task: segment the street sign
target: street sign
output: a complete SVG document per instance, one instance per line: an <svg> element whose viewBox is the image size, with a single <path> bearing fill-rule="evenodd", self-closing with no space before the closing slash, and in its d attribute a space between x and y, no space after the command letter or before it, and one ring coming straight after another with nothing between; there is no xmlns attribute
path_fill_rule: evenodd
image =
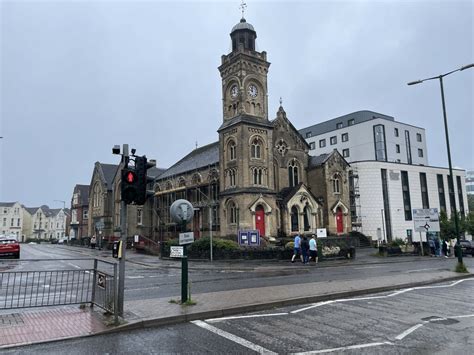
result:
<svg viewBox="0 0 474 355"><path fill-rule="evenodd" d="M327 236L327 232L326 228L318 228L317 231L317 238L326 238Z"/></svg>
<svg viewBox="0 0 474 355"><path fill-rule="evenodd" d="M170 257L173 258L183 258L184 254L184 247L180 246L171 246L170 249Z"/></svg>
<svg viewBox="0 0 474 355"><path fill-rule="evenodd" d="M414 227L415 231L420 232L440 232L439 216L437 207L430 209L413 209L413 215Z"/></svg>
<svg viewBox="0 0 474 355"><path fill-rule="evenodd" d="M185 233L180 233L179 236L179 245L181 245L190 244L194 242L194 233L192 232L187 232Z"/></svg>
<svg viewBox="0 0 474 355"><path fill-rule="evenodd" d="M173 221L177 223L190 222L194 215L194 209L192 204L188 201L183 199L179 199L172 203L170 207L170 216Z"/></svg>
<svg viewBox="0 0 474 355"><path fill-rule="evenodd" d="M105 290L106 288L106 275L102 273L98 272L97 275L97 286Z"/></svg>
<svg viewBox="0 0 474 355"><path fill-rule="evenodd" d="M103 221L99 221L95 223L96 230L97 229L99 230L104 229L105 225Z"/></svg>

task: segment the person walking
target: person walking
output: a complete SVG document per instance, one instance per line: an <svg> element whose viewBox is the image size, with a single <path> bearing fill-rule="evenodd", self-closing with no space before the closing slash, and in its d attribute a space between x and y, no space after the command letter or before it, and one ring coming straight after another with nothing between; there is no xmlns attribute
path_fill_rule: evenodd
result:
<svg viewBox="0 0 474 355"><path fill-rule="evenodd" d="M295 237L294 242L294 253L292 257L291 262L294 263L295 258L299 255L301 259L302 263L303 261L303 257L301 253L301 238L298 233Z"/></svg>
<svg viewBox="0 0 474 355"><path fill-rule="evenodd" d="M90 247L93 249L95 249L96 245L96 237L97 236L93 235L90 241Z"/></svg>
<svg viewBox="0 0 474 355"><path fill-rule="evenodd" d="M303 239L301 243L301 248L302 252L303 262L304 264L308 264L309 260L308 261L309 253L309 244L306 236L303 236Z"/></svg>
<svg viewBox="0 0 474 355"><path fill-rule="evenodd" d="M317 263L318 263L317 244L316 239L314 234L313 233L312 237L309 242L309 247L310 257L309 261L311 261L312 258L316 264Z"/></svg>
<svg viewBox="0 0 474 355"><path fill-rule="evenodd" d="M442 243L442 250L445 257L448 258L448 244L447 240L443 240Z"/></svg>

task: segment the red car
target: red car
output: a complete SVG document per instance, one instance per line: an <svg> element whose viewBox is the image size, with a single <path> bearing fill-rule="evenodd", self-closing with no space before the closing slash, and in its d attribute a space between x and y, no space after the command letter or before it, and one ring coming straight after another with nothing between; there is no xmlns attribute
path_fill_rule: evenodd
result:
<svg viewBox="0 0 474 355"><path fill-rule="evenodd" d="M6 238L4 239L0 239L0 257L3 256L12 256L15 258L19 259L20 257L20 246L17 240L12 238Z"/></svg>

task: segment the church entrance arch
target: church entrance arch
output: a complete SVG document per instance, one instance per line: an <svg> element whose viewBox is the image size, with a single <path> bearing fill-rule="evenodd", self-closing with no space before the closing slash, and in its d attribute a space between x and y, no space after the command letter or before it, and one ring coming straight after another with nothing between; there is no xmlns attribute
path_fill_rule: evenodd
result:
<svg viewBox="0 0 474 355"><path fill-rule="evenodd" d="M336 221L337 233L339 234L343 233L344 229L343 220L343 213L341 208L339 206L336 211Z"/></svg>
<svg viewBox="0 0 474 355"><path fill-rule="evenodd" d="M255 210L255 225L260 234L260 236L265 236L265 215L264 208L260 205L258 205Z"/></svg>

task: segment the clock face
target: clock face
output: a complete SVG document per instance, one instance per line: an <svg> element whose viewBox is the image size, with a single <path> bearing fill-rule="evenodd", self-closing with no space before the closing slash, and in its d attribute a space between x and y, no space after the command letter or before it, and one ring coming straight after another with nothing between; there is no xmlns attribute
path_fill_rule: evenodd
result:
<svg viewBox="0 0 474 355"><path fill-rule="evenodd" d="M233 85L231 88L230 93L232 98L236 98L238 94L238 89L237 85Z"/></svg>
<svg viewBox="0 0 474 355"><path fill-rule="evenodd" d="M258 92L257 87L255 85L251 84L250 86L249 84L248 91L248 95L253 98L255 98L257 96Z"/></svg>

